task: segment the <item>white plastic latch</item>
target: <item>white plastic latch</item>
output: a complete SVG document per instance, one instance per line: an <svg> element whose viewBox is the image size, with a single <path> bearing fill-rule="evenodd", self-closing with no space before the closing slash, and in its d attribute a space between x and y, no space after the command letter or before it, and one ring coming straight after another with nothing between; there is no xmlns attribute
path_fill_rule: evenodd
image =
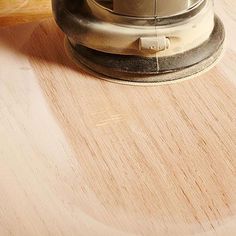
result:
<svg viewBox="0 0 236 236"><path fill-rule="evenodd" d="M157 37L143 37L139 38L139 50L141 51L145 51L151 53L153 53L165 50L169 48L170 46L170 42L169 38L168 38L164 36L159 36Z"/></svg>

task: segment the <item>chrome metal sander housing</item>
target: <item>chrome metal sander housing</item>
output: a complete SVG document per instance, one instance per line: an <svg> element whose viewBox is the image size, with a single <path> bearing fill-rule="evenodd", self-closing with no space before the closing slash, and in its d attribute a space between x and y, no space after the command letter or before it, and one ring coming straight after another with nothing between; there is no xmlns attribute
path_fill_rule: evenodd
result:
<svg viewBox="0 0 236 236"><path fill-rule="evenodd" d="M225 36L223 24L220 20L214 13L213 0L52 0L53 11L57 23L67 36L67 49L76 61L85 68L91 71L99 77L104 78L113 78L119 81L128 81L134 83L144 83L167 82L173 81L196 75L210 67L215 63L221 54Z"/></svg>

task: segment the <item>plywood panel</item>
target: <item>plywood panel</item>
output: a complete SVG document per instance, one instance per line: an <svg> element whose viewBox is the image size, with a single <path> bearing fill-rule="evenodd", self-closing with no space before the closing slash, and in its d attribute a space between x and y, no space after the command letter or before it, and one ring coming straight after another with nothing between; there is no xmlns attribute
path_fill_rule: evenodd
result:
<svg viewBox="0 0 236 236"><path fill-rule="evenodd" d="M216 8L225 23L228 35L225 53L221 62L212 70L206 74L194 79L176 84L153 87L137 87L114 84L100 80L80 70L69 60L64 51L64 37L51 19L45 21L0 29L0 222L0 235L82 235L118 235L134 236L141 235L236 235L236 227L236 79L236 35L233 29L236 27L235 16L235 2L231 1L216 1Z"/></svg>

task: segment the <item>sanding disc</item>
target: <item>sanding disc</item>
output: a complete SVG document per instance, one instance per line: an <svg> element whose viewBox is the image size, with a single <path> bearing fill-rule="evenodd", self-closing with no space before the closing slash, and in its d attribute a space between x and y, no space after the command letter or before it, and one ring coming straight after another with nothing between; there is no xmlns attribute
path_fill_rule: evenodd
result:
<svg viewBox="0 0 236 236"><path fill-rule="evenodd" d="M112 81L121 83L144 84L149 85L155 83L167 83L174 82L196 76L200 73L209 69L213 66L222 53L225 36L225 32L224 27L220 19L216 15L215 20L215 26L208 40L201 45L186 52L167 57L150 57L132 56L112 54L102 52L91 49L78 44L74 46L67 39L66 44L67 52L80 67L98 77Z"/></svg>

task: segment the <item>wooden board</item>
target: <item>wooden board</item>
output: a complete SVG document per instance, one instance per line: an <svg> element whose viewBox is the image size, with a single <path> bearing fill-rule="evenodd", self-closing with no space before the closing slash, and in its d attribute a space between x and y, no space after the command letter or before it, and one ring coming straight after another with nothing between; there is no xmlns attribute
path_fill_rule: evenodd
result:
<svg viewBox="0 0 236 236"><path fill-rule="evenodd" d="M100 80L78 69L66 56L63 43L64 37L52 20L0 29L0 196L0 235L34 236L39 235L92 236L96 235L106 236L115 235L119 236L194 235L236 235L236 65L236 17L236 6L234 0L222 1L215 1L217 11L225 23L227 31L227 39L226 50L222 60L215 68L206 74L192 80L171 85L152 87L137 87L114 84Z"/></svg>
<svg viewBox="0 0 236 236"><path fill-rule="evenodd" d="M36 20L50 17L52 15L51 10L51 1L49 0L0 0L0 26L13 25L21 23L31 22Z"/></svg>

